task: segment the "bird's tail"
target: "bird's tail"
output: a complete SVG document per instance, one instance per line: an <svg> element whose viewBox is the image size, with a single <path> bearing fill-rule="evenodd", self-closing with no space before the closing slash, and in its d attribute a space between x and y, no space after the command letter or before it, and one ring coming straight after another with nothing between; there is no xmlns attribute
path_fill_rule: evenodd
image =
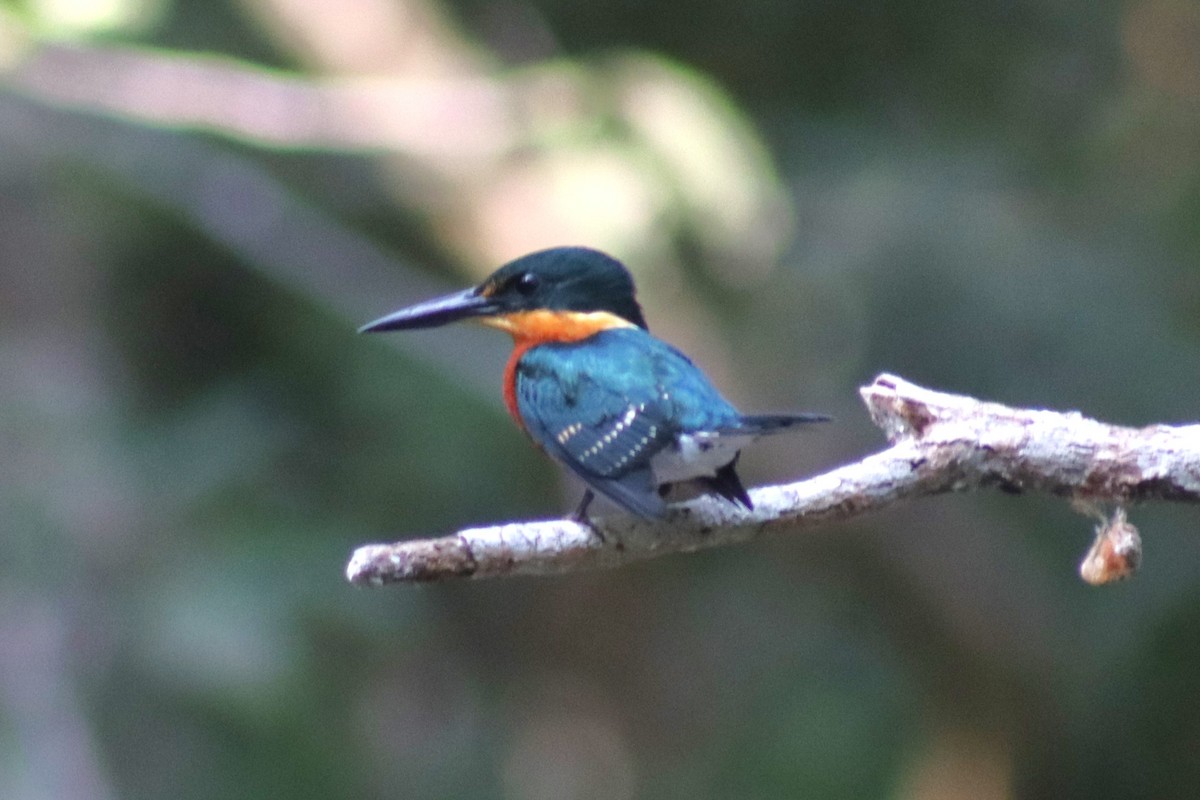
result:
<svg viewBox="0 0 1200 800"><path fill-rule="evenodd" d="M821 414L790 414L786 415L746 415L740 417L734 425L711 432L732 441L737 448L762 436L777 433L810 423L830 421L831 417ZM710 491L719 494L734 504L749 510L753 505L735 470L738 456L736 451L732 460L716 471L714 476L707 476L700 479Z"/></svg>
<svg viewBox="0 0 1200 800"><path fill-rule="evenodd" d="M751 415L741 416L736 425L721 431L721 433L767 435L783 431L804 424L831 421L831 417L821 414L809 414Z"/></svg>

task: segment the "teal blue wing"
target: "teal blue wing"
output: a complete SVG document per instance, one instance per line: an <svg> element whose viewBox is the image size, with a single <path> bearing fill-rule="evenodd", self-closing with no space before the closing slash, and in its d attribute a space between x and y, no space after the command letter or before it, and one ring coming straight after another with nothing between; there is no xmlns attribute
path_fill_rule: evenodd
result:
<svg viewBox="0 0 1200 800"><path fill-rule="evenodd" d="M527 351L517 367L517 405L527 431L542 448L572 470L590 486L631 511L643 516L661 516L667 511L654 482L651 459L664 448L673 446L682 431L713 429L737 423L738 413L723 399L684 355L638 328L605 331L580 343L540 345Z"/></svg>

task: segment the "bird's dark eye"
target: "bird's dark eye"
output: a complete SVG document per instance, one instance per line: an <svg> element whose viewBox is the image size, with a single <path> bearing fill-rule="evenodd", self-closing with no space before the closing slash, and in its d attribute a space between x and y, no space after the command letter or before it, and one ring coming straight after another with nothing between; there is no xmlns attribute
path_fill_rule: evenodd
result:
<svg viewBox="0 0 1200 800"><path fill-rule="evenodd" d="M541 279L534 273L530 272L526 272L519 277L516 283L516 287L519 292L524 295L529 295L538 288Z"/></svg>

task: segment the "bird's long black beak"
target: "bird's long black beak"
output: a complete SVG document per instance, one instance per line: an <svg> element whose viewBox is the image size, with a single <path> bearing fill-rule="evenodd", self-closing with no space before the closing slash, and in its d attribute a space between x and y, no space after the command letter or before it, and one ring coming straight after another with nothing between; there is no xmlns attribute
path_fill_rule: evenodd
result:
<svg viewBox="0 0 1200 800"><path fill-rule="evenodd" d="M490 316L500 310L495 302L472 288L452 294L426 301L391 313L359 328L359 333L378 332L436 327L463 319Z"/></svg>

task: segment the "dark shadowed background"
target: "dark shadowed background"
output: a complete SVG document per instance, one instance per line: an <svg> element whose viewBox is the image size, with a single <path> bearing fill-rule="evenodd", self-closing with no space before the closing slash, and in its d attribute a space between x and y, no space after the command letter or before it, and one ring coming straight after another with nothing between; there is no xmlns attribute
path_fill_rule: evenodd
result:
<svg viewBox="0 0 1200 800"><path fill-rule="evenodd" d="M1200 6L1191 0L838 3L513 0L11 0L0 4L0 797L20 800L378 798L1193 798L1200 783L1200 517L1191 507L1133 508L1147 546L1144 570L1130 583L1096 590L1075 575L1093 525L1058 499L979 494L919 501L862 522L608 573L380 590L353 589L341 571L355 545L564 512L580 492L505 419L498 390L506 337L475 326L368 339L354 328L400 305L476 281L504 261L545 245L592 244L623 258L635 273L652 330L688 351L746 411L825 410L836 424L754 448L741 462L748 483L791 480L856 458L883 444L855 394L880 371L1011 404L1070 408L1123 425L1200 418Z"/></svg>

